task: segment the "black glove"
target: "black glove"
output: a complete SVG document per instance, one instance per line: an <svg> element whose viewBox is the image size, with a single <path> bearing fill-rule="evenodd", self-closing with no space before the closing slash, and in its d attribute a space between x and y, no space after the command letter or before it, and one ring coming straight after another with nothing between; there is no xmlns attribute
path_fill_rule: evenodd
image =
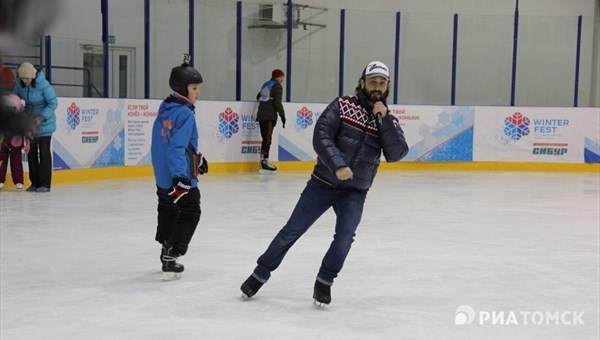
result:
<svg viewBox="0 0 600 340"><path fill-rule="evenodd" d="M202 175L208 172L208 163L205 157L200 153L198 153L198 166L197 171L198 169L198 174Z"/></svg>
<svg viewBox="0 0 600 340"><path fill-rule="evenodd" d="M191 189L191 183L188 179L184 178L175 178L173 181L173 186L172 190L167 194L175 201L172 202L176 203L184 196L188 194L190 189Z"/></svg>
<svg viewBox="0 0 600 340"><path fill-rule="evenodd" d="M281 118L282 122L282 127L285 129L286 118L284 117Z"/></svg>

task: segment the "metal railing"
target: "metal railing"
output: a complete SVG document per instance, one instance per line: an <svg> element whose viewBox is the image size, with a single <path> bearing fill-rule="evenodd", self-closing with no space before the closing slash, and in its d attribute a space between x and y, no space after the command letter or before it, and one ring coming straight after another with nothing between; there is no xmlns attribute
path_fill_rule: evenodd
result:
<svg viewBox="0 0 600 340"><path fill-rule="evenodd" d="M84 72L85 76L84 79L88 80L83 84L59 83L52 82L50 72L46 72L48 81L55 87L59 86L72 87L79 87L86 88L87 97L93 97L94 91L99 97L103 97L100 91L90 81L91 77L91 73L88 68L67 66L59 66L53 65L49 68L54 69L71 70ZM7 67L16 70L20 64L14 63L3 63ZM34 65L38 68L42 68L47 69L47 65Z"/></svg>

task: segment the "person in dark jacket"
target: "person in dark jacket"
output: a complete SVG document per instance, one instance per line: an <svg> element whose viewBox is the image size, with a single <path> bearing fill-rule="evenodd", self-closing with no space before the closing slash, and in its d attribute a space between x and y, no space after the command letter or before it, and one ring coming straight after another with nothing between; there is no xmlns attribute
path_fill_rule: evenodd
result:
<svg viewBox="0 0 600 340"><path fill-rule="evenodd" d="M281 117L283 129L285 127L286 119L284 109L282 103L282 94L283 90L281 85L284 79L284 72L279 69L273 70L271 79L263 84L260 91L257 95L256 98L259 103L256 120L259 124L262 139L260 161L260 166L261 172L273 172L277 170L276 166L269 162L269 154L272 138L273 130L277 122L277 115Z"/></svg>
<svg viewBox="0 0 600 340"><path fill-rule="evenodd" d="M272 272L278 268L288 250L312 225L326 211L332 206L337 218L333 240L321 263L314 287L313 296L316 304L322 306L331 302L330 287L341 270L354 240L355 232L361 219L366 195L373 182L379 166L382 151L387 162L397 162L407 155L409 149L397 118L389 114L386 102L389 91L389 71L386 65L378 60L368 64L361 76L354 96L343 96L335 99L323 112L316 124L313 136L313 146L317 154L317 163L309 181L289 219L257 261L257 265L251 275L241 286L243 297L248 298L252 297L270 277Z"/></svg>
<svg viewBox="0 0 600 340"><path fill-rule="evenodd" d="M31 185L26 191L45 192L49 192L51 188L52 167L51 138L56 129L56 118L55 113L58 103L54 89L41 71L36 69L30 62L24 62L19 67L17 71L19 77L12 91L26 102L25 110L32 112L35 119L39 121L27 155Z"/></svg>
<svg viewBox="0 0 600 340"><path fill-rule="evenodd" d="M160 259L162 264L163 280L179 279L185 267L177 261L178 257L186 254L189 245L200 219L201 211L197 175L208 172L208 163L198 150L198 132L195 117L195 104L200 94L200 86L203 81L201 74L189 64L189 57L185 55L183 64L172 69L169 81L169 85L174 92L161 103L156 120L153 125L151 151L152 164L157 188L158 204L157 230L155 240L162 245Z"/></svg>

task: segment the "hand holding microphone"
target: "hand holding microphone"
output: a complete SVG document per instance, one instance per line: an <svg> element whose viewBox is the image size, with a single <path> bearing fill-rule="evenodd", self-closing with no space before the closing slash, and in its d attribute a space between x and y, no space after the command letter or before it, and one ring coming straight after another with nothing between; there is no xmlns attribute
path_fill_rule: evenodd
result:
<svg viewBox="0 0 600 340"><path fill-rule="evenodd" d="M377 117L380 126L381 124L382 126L382 118L386 116L388 111L387 107L385 105L382 101L379 101L375 103L373 107L373 112Z"/></svg>

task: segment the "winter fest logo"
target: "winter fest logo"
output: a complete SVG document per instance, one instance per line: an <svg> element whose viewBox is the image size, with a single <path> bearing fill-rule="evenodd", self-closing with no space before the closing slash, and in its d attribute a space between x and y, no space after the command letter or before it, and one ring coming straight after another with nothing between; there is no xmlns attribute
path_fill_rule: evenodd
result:
<svg viewBox="0 0 600 340"><path fill-rule="evenodd" d="M583 317L584 311L491 311L483 311L476 312L470 305L461 305L456 309L455 316L455 325L469 325L474 322L480 325L491 325L495 326L502 325L521 325L525 326L532 325L567 325L571 326L584 325Z"/></svg>
<svg viewBox="0 0 600 340"><path fill-rule="evenodd" d="M219 123L218 128L221 135L228 139L230 138L239 131L239 115L235 112L228 106L225 111L220 113L218 119Z"/></svg>
<svg viewBox="0 0 600 340"><path fill-rule="evenodd" d="M67 109L67 123L69 127L73 130L80 124L81 116L81 111L79 107L73 102L72 103Z"/></svg>
<svg viewBox="0 0 600 340"><path fill-rule="evenodd" d="M529 129L530 119L519 112L515 112L512 116L506 117L504 121L505 129L504 127L504 132L506 136L515 141L517 141L526 136L530 133Z"/></svg>
<svg viewBox="0 0 600 340"><path fill-rule="evenodd" d="M309 126L313 124L313 112L311 111L307 108L302 106L301 110L297 111L296 114L296 123L301 129L305 129Z"/></svg>

